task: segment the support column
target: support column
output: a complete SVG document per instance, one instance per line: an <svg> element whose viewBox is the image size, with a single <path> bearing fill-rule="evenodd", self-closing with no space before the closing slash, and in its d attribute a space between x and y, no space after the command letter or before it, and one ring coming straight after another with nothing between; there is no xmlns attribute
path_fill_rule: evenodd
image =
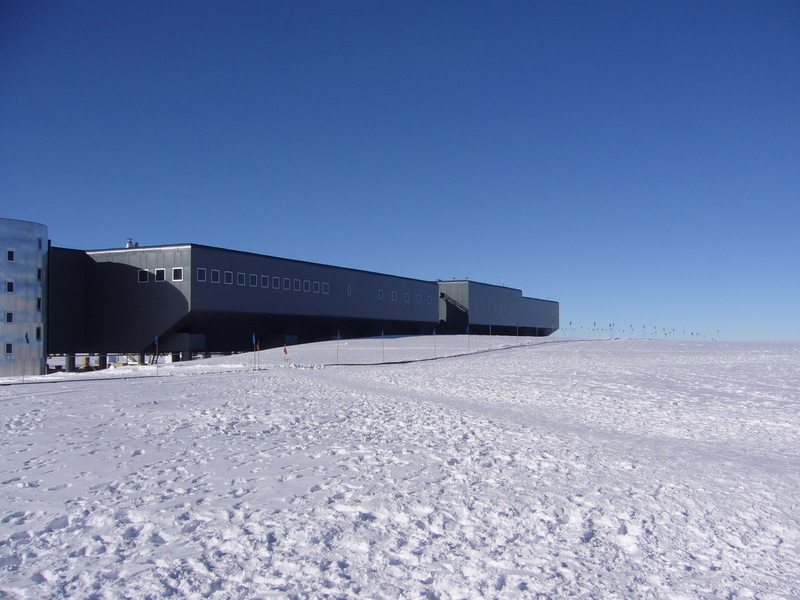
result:
<svg viewBox="0 0 800 600"><path fill-rule="evenodd" d="M181 361L191 361L192 359L192 352L190 351L185 351L181 353Z"/></svg>
<svg viewBox="0 0 800 600"><path fill-rule="evenodd" d="M140 365L144 365L145 363L145 352L144 354L143 352L138 354L138 364Z"/></svg>
<svg viewBox="0 0 800 600"><path fill-rule="evenodd" d="M101 370L107 369L108 367L107 355L105 354L102 354L98 355L98 369Z"/></svg>
<svg viewBox="0 0 800 600"><path fill-rule="evenodd" d="M181 353L179 352L172 352L171 355L171 360L173 363L176 362L180 362L181 360Z"/></svg>
<svg viewBox="0 0 800 600"><path fill-rule="evenodd" d="M74 354L65 354L65 371L71 373L76 371L76 367L75 356Z"/></svg>

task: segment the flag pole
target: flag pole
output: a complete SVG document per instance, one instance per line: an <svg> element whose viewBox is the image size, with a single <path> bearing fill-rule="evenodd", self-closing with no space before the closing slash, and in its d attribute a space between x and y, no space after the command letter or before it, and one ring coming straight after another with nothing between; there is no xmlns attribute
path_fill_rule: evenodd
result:
<svg viewBox="0 0 800 600"><path fill-rule="evenodd" d="M23 361L22 382L23 384L25 381L26 370L28 353L29 339L28 333L26 331L25 336L25 343L26 341Z"/></svg>

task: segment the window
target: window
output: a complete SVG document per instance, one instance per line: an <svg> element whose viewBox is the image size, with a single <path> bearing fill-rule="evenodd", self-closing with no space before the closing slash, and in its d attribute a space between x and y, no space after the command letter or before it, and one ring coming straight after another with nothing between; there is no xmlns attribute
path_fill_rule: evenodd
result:
<svg viewBox="0 0 800 600"><path fill-rule="evenodd" d="M383 300L384 296L384 293L382 289L379 289L378 292L378 298L379 300Z"/></svg>
<svg viewBox="0 0 800 600"><path fill-rule="evenodd" d="M138 271L138 282L141 283L147 283L149 280L149 273L147 270L143 269Z"/></svg>
<svg viewBox="0 0 800 600"><path fill-rule="evenodd" d="M269 288L269 283L270 279L269 276L261 276L261 287L264 288Z"/></svg>
<svg viewBox="0 0 800 600"><path fill-rule="evenodd" d="M280 278L274 276L272 279L272 288L275 289L280 289L281 285L280 284Z"/></svg>
<svg viewBox="0 0 800 600"><path fill-rule="evenodd" d="M206 280L206 269L204 268L198 268L197 271L197 281L200 282L205 282Z"/></svg>
<svg viewBox="0 0 800 600"><path fill-rule="evenodd" d="M311 282L308 280L304 280L303 285L303 290L308 293L311 292Z"/></svg>
<svg viewBox="0 0 800 600"><path fill-rule="evenodd" d="M41 250L43 249L43 241L41 237L39 237L38 240L38 249Z"/></svg>
<svg viewBox="0 0 800 600"><path fill-rule="evenodd" d="M6 283L6 292L9 293L13 293L14 291L14 281L12 280L7 280Z"/></svg>
<svg viewBox="0 0 800 600"><path fill-rule="evenodd" d="M155 281L158 282L162 282L166 280L166 278L165 274L166 270L163 268L159 268L161 269L155 269Z"/></svg>
<svg viewBox="0 0 800 600"><path fill-rule="evenodd" d="M37 311L41 311L43 307L43 299L40 297L38 297L37 300Z"/></svg>
<svg viewBox="0 0 800 600"><path fill-rule="evenodd" d="M225 271L224 276L224 283L228 285L232 285L233 283L233 272L229 271Z"/></svg>
<svg viewBox="0 0 800 600"><path fill-rule="evenodd" d="M42 339L42 326L37 326L35 332L35 337L36 341L41 341Z"/></svg>
<svg viewBox="0 0 800 600"><path fill-rule="evenodd" d="M250 274L249 281L250 279L250 286L253 287L257 287L258 285L258 276L255 274Z"/></svg>
<svg viewBox="0 0 800 600"><path fill-rule="evenodd" d="M183 268L179 267L177 267L172 269L172 280L175 281L182 281L183 279Z"/></svg>
<svg viewBox="0 0 800 600"><path fill-rule="evenodd" d="M316 293L320 293L320 283L315 281L313 284L313 292Z"/></svg>
<svg viewBox="0 0 800 600"><path fill-rule="evenodd" d="M328 294L329 292L329 285L327 282L323 282L322 285L322 293L324 294Z"/></svg>
<svg viewBox="0 0 800 600"><path fill-rule="evenodd" d="M7 252L7 261L10 262L14 262L15 260L15 250L13 249L8 249Z"/></svg>
<svg viewBox="0 0 800 600"><path fill-rule="evenodd" d="M38 268L37 271L37 281L42 281L43 277L43 270L42 268Z"/></svg>
<svg viewBox="0 0 800 600"><path fill-rule="evenodd" d="M397 299L397 293L396 291L392 291L391 294L391 299L392 301L396 301Z"/></svg>
<svg viewBox="0 0 800 600"><path fill-rule="evenodd" d="M238 274L237 272L237 284L241 286L244 286L246 282L246 278L245 273L243 273L239 272Z"/></svg>
<svg viewBox="0 0 800 600"><path fill-rule="evenodd" d="M13 343L11 342L5 342L4 347L5 345L5 354L9 355L14 353L13 352Z"/></svg>
<svg viewBox="0 0 800 600"><path fill-rule="evenodd" d="M406 302L410 302L410 294L406 292L404 295L404 301Z"/></svg>
<svg viewBox="0 0 800 600"><path fill-rule="evenodd" d="M348 297L352 296L352 290L351 286L348 285L347 288L347 295ZM327 285L326 283L325 285Z"/></svg>
<svg viewBox="0 0 800 600"><path fill-rule="evenodd" d="M5 323L13 323L14 320L13 313L14 312L8 311L6 312L5 313Z"/></svg>
<svg viewBox="0 0 800 600"><path fill-rule="evenodd" d="M300 291L300 287L301 283L299 279L295 279L294 282L294 291Z"/></svg>
<svg viewBox="0 0 800 600"><path fill-rule="evenodd" d="M421 294L417 294L417 303L421 303L422 302L422 298Z"/></svg>
<svg viewBox="0 0 800 600"><path fill-rule="evenodd" d="M288 291L289 290L291 289L291 280L288 278L284 278L283 281L283 289Z"/></svg>

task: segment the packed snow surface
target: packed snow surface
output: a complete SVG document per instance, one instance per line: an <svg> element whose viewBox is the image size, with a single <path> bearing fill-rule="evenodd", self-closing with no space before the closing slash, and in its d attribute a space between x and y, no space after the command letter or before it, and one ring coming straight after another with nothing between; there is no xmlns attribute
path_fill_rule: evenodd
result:
<svg viewBox="0 0 800 600"><path fill-rule="evenodd" d="M530 340L495 337L435 337L331 342L193 362L45 377L0 388L0 598L188 598L243 599L292 598L663 598L667 599L800 598L800 344L605 340ZM419 363L335 365L434 358Z"/></svg>

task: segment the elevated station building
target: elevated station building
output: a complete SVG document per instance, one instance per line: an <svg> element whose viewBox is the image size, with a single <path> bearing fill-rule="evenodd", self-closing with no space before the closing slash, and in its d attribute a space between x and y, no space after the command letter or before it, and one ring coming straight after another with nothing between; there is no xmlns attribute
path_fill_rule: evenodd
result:
<svg viewBox="0 0 800 600"><path fill-rule="evenodd" d="M166 351L188 360L194 355L252 350L255 342L262 348L336 338L443 333L543 336L552 334L559 326L559 303L524 297L521 290L470 281L429 281L194 244L141 247L130 242L123 249L81 250L49 246L46 226L0 218L0 245L6 254L1 278L14 284L3 296L4 328L5 351L1 375L44 372L48 354L140 355ZM26 333L32 347L24 346Z"/></svg>
<svg viewBox="0 0 800 600"><path fill-rule="evenodd" d="M438 323L438 285L433 282L198 245L197 244L87 251L51 248L51 322L49 350L54 353L134 353L154 351L156 335L162 352L226 352L253 349L253 334L261 347L344 337L364 337L378 334L428 334Z"/></svg>

